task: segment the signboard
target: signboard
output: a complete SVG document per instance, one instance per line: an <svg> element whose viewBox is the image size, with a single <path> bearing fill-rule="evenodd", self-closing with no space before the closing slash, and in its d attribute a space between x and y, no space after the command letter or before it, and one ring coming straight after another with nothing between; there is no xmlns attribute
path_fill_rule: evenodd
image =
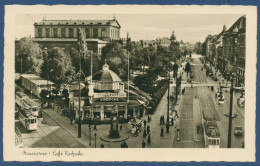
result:
<svg viewBox="0 0 260 166"><path fill-rule="evenodd" d="M124 92L121 92L117 93L94 93L94 98L98 98L111 97L126 97L126 93Z"/></svg>
<svg viewBox="0 0 260 166"><path fill-rule="evenodd" d="M93 99L93 102L126 102L126 98L122 98L112 97L102 97L104 98Z"/></svg>

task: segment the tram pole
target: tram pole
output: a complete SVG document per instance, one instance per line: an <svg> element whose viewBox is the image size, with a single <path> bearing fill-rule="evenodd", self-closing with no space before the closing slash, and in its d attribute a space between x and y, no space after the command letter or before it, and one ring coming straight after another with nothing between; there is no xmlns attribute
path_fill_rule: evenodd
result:
<svg viewBox="0 0 260 166"><path fill-rule="evenodd" d="M170 71L169 71L168 86L168 95L167 100L168 98L167 107L167 114L166 129L166 133L169 133L169 107L170 103L169 105L170 101Z"/></svg>
<svg viewBox="0 0 260 166"><path fill-rule="evenodd" d="M228 134L228 143L227 148L231 148L231 138L232 124L232 120L233 116L232 118L233 100L233 83L234 75L232 74L231 82L230 95L230 104L229 115L229 119Z"/></svg>

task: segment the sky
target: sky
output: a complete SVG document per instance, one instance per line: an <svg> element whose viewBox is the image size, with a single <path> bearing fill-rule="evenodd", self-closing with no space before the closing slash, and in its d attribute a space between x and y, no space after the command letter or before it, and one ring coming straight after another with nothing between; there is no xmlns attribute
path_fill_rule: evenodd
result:
<svg viewBox="0 0 260 166"><path fill-rule="evenodd" d="M112 20L115 16L121 27L121 38L125 38L128 31L132 41L143 40L153 40L157 38L166 37L170 37L173 30L178 41L182 40L186 42L194 43L199 41L203 42L208 34L217 34L221 32L224 24L229 28L238 18L242 16L241 14L115 14L117 15L109 14L20 14L15 16L15 37L19 39L19 38L24 37L34 36L34 28L33 26L34 22L38 22L45 18L48 20L66 20L70 19L81 20Z"/></svg>

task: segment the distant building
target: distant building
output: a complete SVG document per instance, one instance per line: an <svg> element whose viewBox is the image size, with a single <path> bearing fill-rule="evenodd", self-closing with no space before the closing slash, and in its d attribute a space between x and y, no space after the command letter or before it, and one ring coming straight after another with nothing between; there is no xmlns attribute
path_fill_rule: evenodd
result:
<svg viewBox="0 0 260 166"><path fill-rule="evenodd" d="M167 37L162 37L164 38L158 38L156 39L156 43L161 46L167 47L171 44L171 40Z"/></svg>
<svg viewBox="0 0 260 166"><path fill-rule="evenodd" d="M141 45L143 48L151 46L157 46L156 41L154 40L140 40Z"/></svg>
<svg viewBox="0 0 260 166"><path fill-rule="evenodd" d="M39 43L41 47L50 49L54 47L59 47L67 49L73 48L77 48L78 34L78 28L82 28L85 30L86 38L86 42L89 50L94 52L100 55L102 47L103 47L109 42L115 40L120 40L120 32L121 26L115 18L112 20L45 20L45 19L39 22L34 23L35 36L34 40Z"/></svg>

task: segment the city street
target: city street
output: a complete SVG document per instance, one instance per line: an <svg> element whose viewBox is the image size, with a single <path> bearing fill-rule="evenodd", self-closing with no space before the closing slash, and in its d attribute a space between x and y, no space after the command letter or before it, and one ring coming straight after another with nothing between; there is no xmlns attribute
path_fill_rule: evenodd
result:
<svg viewBox="0 0 260 166"><path fill-rule="evenodd" d="M26 131L23 125L17 120L15 123L15 127L20 131L22 138L23 145L24 147L37 148L35 147L46 148L56 147L63 148L82 148L85 146L76 140L74 136L73 136L56 123L52 118L47 115L47 114L43 113L43 118L39 118L37 119L37 123L38 127L36 131Z"/></svg>
<svg viewBox="0 0 260 166"><path fill-rule="evenodd" d="M221 137L221 143L220 147L222 148L226 148L227 146L228 124L228 117L224 116L224 115L229 113L230 94L229 89L226 93L224 91L225 103L219 105L217 100L215 97L216 92L219 85L219 82L222 82L223 78L219 76L219 81L217 82L213 81L210 77L206 77L205 71L206 70L202 71L201 70L202 65L198 58L194 58L193 62L194 66L195 76L195 82L198 84L208 84L208 86L203 86L197 87L198 92L201 106L201 108L212 112L212 114L214 117L220 131ZM237 114L238 116L239 117L233 119L232 124L232 129L236 126L242 126L243 130L244 128L244 109L237 106L236 101L236 100L240 95L240 93L236 93L238 94L234 94L233 109L233 114ZM241 144L244 140L244 133L240 136L234 136L233 131L232 132L232 148L241 148ZM211 91L209 87L214 86L214 91Z"/></svg>
<svg viewBox="0 0 260 166"><path fill-rule="evenodd" d="M225 103L220 105L217 102L215 95L218 85L219 86L218 82L213 81L210 77L206 77L205 72L201 70L202 65L198 58L193 58L192 66L194 67L194 76L193 89L187 81L185 72L182 77L182 88L186 88L185 93L179 96L178 102L174 109L178 111L179 118L174 118L175 125L170 127L170 132L166 133L165 125L161 125L159 120L161 115L164 115L166 122L167 110L167 90L152 116L152 122L147 123L151 128L151 144L147 144L145 148L204 148L203 131L197 131L197 126L201 127L201 111L207 111L214 117L219 129L221 137L221 141L220 148L227 148L228 118L224 115L229 112L229 99L230 95L228 91L224 93ZM16 126L21 133L24 147L86 147L99 148L102 142L106 148L120 148L121 142L105 142L100 139L101 136L109 135L110 125L108 124L97 125L97 131L93 130L93 125L90 133L88 124L82 124L82 137L78 139L78 126L74 123L70 124L70 120L62 115L62 113L51 109L43 109L43 118L38 118L38 129L35 131L27 132L21 124L16 120ZM131 131L131 124L123 124L122 131L120 131L120 135L124 135L129 137L126 141L129 148L138 148L142 147L142 141L147 142L147 137L143 138L143 125L141 131L136 137ZM233 128L236 126L242 126L244 129L244 109L237 106L235 100L239 95L234 93L233 112L239 116L233 120ZM232 148L241 148L241 144L244 139L244 134L241 136L234 136L232 131ZM175 87L175 79L171 85L170 95ZM161 127L164 127L164 136L160 138ZM176 135L177 133L176 128L180 128L179 139L178 141ZM215 87L213 92L210 89L211 85ZM147 120L147 114L142 118ZM223 77L218 80L222 81ZM33 100L37 102L37 98ZM96 132L96 139L94 135Z"/></svg>

